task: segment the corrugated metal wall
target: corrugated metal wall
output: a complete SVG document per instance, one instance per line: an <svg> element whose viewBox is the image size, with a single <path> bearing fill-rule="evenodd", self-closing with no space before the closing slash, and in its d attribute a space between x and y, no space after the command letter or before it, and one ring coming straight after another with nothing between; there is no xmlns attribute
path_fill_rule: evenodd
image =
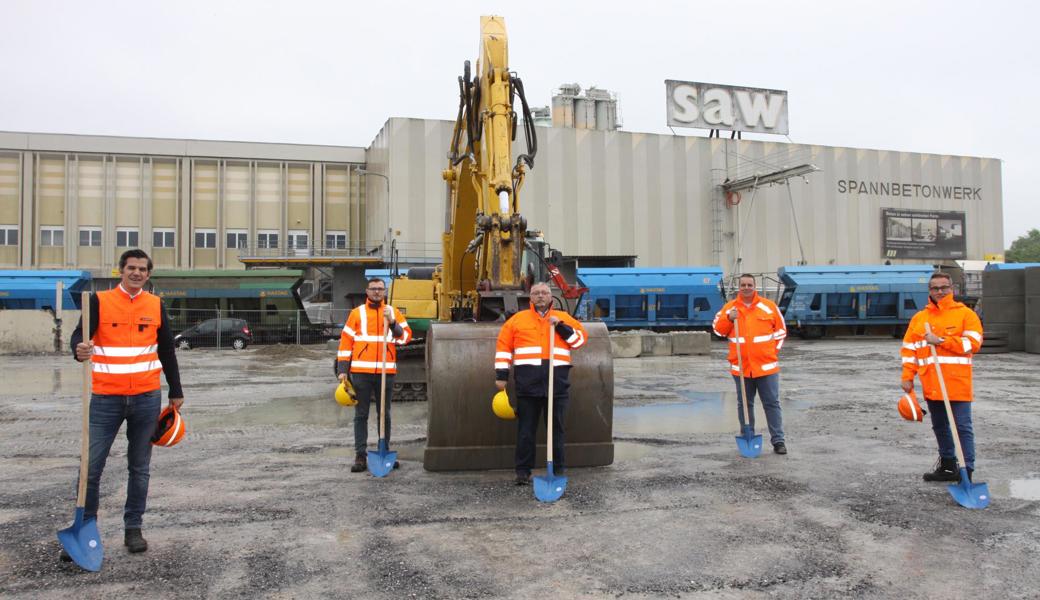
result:
<svg viewBox="0 0 1040 600"><path fill-rule="evenodd" d="M551 245L570 255L638 255L638 266L720 265L728 271L771 272L802 260L799 235L807 264L877 264L883 262L881 208L964 211L966 223L967 259L1003 252L1001 165L997 159L669 135L538 127L539 153L521 194L521 210L532 228L542 229ZM395 118L388 121L367 152L368 169L389 174L394 227L404 254L437 257L444 220L445 185L441 177L453 122ZM792 165L792 161L808 161L822 170L790 180L790 191L783 183L740 193L740 202L730 207L718 187L724 180ZM977 188L977 199L848 193L842 191L841 182L847 180ZM385 207L383 181L370 181L367 188L374 205ZM380 228L386 217L369 213L367 224Z"/></svg>

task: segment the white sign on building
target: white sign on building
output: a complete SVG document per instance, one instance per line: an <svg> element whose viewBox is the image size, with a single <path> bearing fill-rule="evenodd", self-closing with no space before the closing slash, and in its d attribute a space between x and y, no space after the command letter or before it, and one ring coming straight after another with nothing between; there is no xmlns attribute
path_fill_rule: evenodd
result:
<svg viewBox="0 0 1040 600"><path fill-rule="evenodd" d="M787 91L670 80L666 80L667 104L667 125L671 127L683 127L788 135Z"/></svg>

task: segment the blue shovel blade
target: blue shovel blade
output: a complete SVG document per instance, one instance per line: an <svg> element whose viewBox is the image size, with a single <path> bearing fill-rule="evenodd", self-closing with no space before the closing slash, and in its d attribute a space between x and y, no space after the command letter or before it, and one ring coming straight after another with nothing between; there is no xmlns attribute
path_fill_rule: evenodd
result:
<svg viewBox="0 0 1040 600"><path fill-rule="evenodd" d="M556 476L553 471L553 462L547 462L547 476L537 476L533 477L533 486L536 499L542 502L554 502L562 497L567 485L567 476Z"/></svg>
<svg viewBox="0 0 1040 600"><path fill-rule="evenodd" d="M69 556L76 564L85 570L93 572L99 571L102 565L103 557L103 547L96 519L83 521L84 507L77 507L73 523L70 527L57 532L58 540Z"/></svg>
<svg viewBox="0 0 1040 600"><path fill-rule="evenodd" d="M762 448L762 436L753 434L750 426L745 425L742 430L742 434L735 437L740 454L744 457L749 458L756 458L761 454Z"/></svg>
<svg viewBox="0 0 1040 600"><path fill-rule="evenodd" d="M379 440L379 450L368 452L367 461L368 469L373 476L378 477L386 477L393 469L394 465L397 460L397 451L389 451L385 440Z"/></svg>
<svg viewBox="0 0 1040 600"><path fill-rule="evenodd" d="M982 509L987 507L990 502L990 495L987 483L973 483L969 480L966 468L960 468L960 483L948 485L948 491L956 502L965 508L974 509Z"/></svg>

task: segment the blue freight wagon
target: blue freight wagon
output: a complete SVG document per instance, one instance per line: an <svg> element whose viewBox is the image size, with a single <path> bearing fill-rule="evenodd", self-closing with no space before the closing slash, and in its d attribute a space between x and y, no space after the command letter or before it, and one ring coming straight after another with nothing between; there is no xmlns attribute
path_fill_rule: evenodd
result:
<svg viewBox="0 0 1040 600"><path fill-rule="evenodd" d="M818 338L828 333L843 334L890 333L900 337L912 316L927 304L928 298L928 279L935 269L929 265L858 265L854 266L804 266L782 267L777 271L783 286L779 306L791 331L805 338Z"/></svg>
<svg viewBox="0 0 1040 600"><path fill-rule="evenodd" d="M26 270L0 270L0 309L33 309L37 310L48 309L53 310L56 302L56 285L59 280L63 282L62 306L63 310L79 310L80 293L90 287L91 277L90 271L74 270Z"/></svg>
<svg viewBox="0 0 1040 600"><path fill-rule="evenodd" d="M724 304L721 288L722 270L717 267L684 267L660 268L578 268L577 275L580 284L589 289L578 308L578 317L584 320L600 320L610 329L641 328L659 330L670 330L690 328L709 328L716 313Z"/></svg>

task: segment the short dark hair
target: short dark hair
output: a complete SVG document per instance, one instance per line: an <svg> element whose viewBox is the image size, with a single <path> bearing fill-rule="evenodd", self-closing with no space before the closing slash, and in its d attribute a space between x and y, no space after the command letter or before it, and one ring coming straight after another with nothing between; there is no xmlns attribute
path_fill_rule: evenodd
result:
<svg viewBox="0 0 1040 600"><path fill-rule="evenodd" d="M757 283L755 276L749 273L744 273L740 275L739 274L738 280L745 278L749 278L756 282Z"/></svg>
<svg viewBox="0 0 1040 600"><path fill-rule="evenodd" d="M373 277L369 279L368 279L366 284L366 288L373 283L376 282L382 283L385 287L386 283L385 282L382 278L377 277Z"/></svg>
<svg viewBox="0 0 1040 600"><path fill-rule="evenodd" d="M944 278L948 280L952 285L952 279L951 275L945 272L941 271L935 271L930 277L929 282L934 279L939 278Z"/></svg>
<svg viewBox="0 0 1040 600"><path fill-rule="evenodd" d="M153 262L147 253L140 249L131 249L122 253L119 260L119 268L120 272L124 269L129 258L146 259L149 272L153 270Z"/></svg>

